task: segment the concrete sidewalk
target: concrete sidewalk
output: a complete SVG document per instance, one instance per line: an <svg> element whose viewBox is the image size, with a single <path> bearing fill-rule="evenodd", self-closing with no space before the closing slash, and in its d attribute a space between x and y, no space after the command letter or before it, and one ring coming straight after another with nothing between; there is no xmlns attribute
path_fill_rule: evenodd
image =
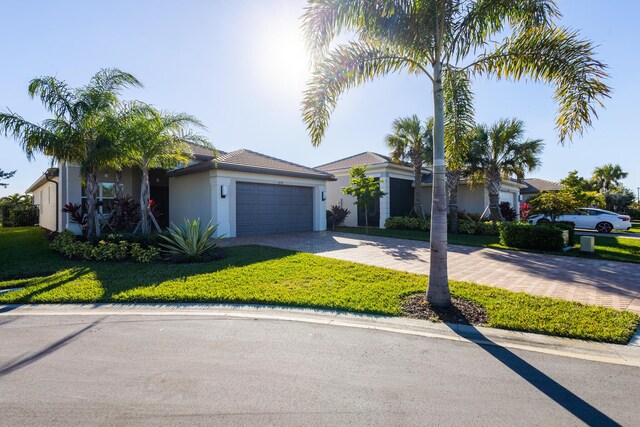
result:
<svg viewBox="0 0 640 427"><path fill-rule="evenodd" d="M465 246L449 245L449 277L453 280L473 282L520 292L563 299L640 313L640 265L636 264L569 257ZM237 245L256 244L312 253L321 256L421 274L429 274L429 242L331 232L307 232L309 233L281 234L226 239L224 245Z"/></svg>

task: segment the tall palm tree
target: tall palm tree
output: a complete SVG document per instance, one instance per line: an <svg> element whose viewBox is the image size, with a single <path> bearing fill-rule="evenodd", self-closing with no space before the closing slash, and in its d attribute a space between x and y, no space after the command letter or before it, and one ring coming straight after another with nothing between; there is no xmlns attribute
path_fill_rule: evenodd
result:
<svg viewBox="0 0 640 427"><path fill-rule="evenodd" d="M525 128L524 122L514 119L501 119L490 127L479 125L474 139L471 144L470 151L471 173L471 183L484 182L489 194L489 204L491 219L495 221L501 221L502 217L499 205L499 196L503 179L507 179L511 177L523 177L524 173L532 171L540 165L540 155L544 146L541 139L534 140L524 139Z"/></svg>
<svg viewBox="0 0 640 427"><path fill-rule="evenodd" d="M621 180L627 177L628 173L623 171L620 165L610 163L594 169L592 177L592 181L599 191L609 191L612 185L618 186Z"/></svg>
<svg viewBox="0 0 640 427"><path fill-rule="evenodd" d="M140 103L130 103L120 116L121 136L127 155L126 165L139 167L142 172L140 199L141 213L141 232L147 234L151 232L150 215L150 195L149 170L153 168L170 169L187 162L192 158L192 153L189 143L205 146L212 148L207 139L188 130L190 126L204 128L203 124L196 118L188 114L161 112L148 105Z"/></svg>
<svg viewBox="0 0 640 427"><path fill-rule="evenodd" d="M49 76L32 79L27 90L30 96L39 98L52 117L39 124L33 123L10 111L0 114L0 132L14 137L20 144L30 160L35 153L41 153L61 162L80 165L85 181L87 204L87 237L91 238L96 234L95 219L97 192L97 170L104 166L109 144L106 137L108 118L119 103L118 97L122 89L133 86L139 87L143 85L132 75L115 68L99 70L91 79L87 85L79 88L71 88L65 82Z"/></svg>
<svg viewBox="0 0 640 427"><path fill-rule="evenodd" d="M385 141L388 147L392 150L391 153L392 160L396 162L408 162L412 165L414 172L414 199L413 210L419 217L423 218L425 214L421 200L422 190L421 186L422 178L422 169L425 163L431 164L433 129L433 118L429 119L423 124L417 115L395 119L392 125L394 132L385 136Z"/></svg>
<svg viewBox="0 0 640 427"><path fill-rule="evenodd" d="M302 104L302 114L314 146L321 143L331 115L342 93L365 82L387 74L404 71L411 74L425 76L433 90L434 122L434 148L430 278L427 297L433 305L450 306L447 267L447 216L445 174L445 125L447 116L462 125L470 116L450 107L456 105L470 105L464 100L472 100L470 82L472 75L514 79L527 78L556 85L555 97L559 107L556 123L561 143L591 126L596 106L609 96L610 88L601 81L607 77L604 64L595 58L591 43L580 38L578 33L557 26L554 21L560 14L553 0L309 0L302 21L314 68ZM352 38L350 42L332 45L338 36Z"/></svg>

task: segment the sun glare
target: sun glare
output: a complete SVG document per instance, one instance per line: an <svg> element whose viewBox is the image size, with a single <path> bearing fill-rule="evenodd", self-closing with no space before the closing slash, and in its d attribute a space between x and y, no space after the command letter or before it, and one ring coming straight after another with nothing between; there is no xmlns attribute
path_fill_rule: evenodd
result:
<svg viewBox="0 0 640 427"><path fill-rule="evenodd" d="M259 41L257 45L256 58L257 65L256 72L263 84L269 85L280 93L287 92L299 97L310 74L308 57L301 29L299 27L299 20L295 17L282 18L271 21L259 31Z"/></svg>

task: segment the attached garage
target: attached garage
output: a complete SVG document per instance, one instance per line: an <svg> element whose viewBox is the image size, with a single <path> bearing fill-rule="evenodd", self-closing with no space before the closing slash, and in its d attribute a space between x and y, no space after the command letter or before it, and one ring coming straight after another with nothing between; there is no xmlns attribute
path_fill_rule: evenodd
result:
<svg viewBox="0 0 640 427"><path fill-rule="evenodd" d="M219 153L218 157L201 155L196 157L196 161L186 167L169 172L170 220L175 223L182 223L185 218L190 219L200 218L217 225L217 235L228 237L251 236L255 235L326 230L326 182L336 180L331 174L244 149L226 153Z"/></svg>
<svg viewBox="0 0 640 427"><path fill-rule="evenodd" d="M313 189L308 187L242 182L236 182L236 236L242 236L289 232L313 231Z"/></svg>

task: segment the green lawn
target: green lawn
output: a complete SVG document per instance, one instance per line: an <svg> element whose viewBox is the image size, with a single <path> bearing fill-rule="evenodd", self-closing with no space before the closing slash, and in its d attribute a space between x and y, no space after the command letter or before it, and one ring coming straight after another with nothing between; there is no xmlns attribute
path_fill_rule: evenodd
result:
<svg viewBox="0 0 640 427"><path fill-rule="evenodd" d="M254 303L323 308L397 316L402 315L401 301L405 296L424 291L428 283L427 277L279 249L256 246L248 246L225 249L226 258L219 261L197 264L152 264L77 262L62 259L47 249L48 243L39 229L0 229L0 288L21 287L25 289L0 295L0 303L179 302ZM450 282L453 295L475 302L487 310L491 327L626 344L640 322L640 317L632 313L530 295L462 282Z"/></svg>
<svg viewBox="0 0 640 427"><path fill-rule="evenodd" d="M471 235L465 234L448 234L448 240L450 244L511 250L544 253L549 253L555 255L607 260L640 263L640 239L598 236L595 237L595 253L591 254L579 252L580 244L576 244L573 250L565 252L545 252L512 248L500 244L498 236ZM429 232L404 230L397 230L370 228L369 235L425 241L429 241ZM359 234L365 234L364 228L357 227L341 227L336 231ZM576 242L580 238L576 236Z"/></svg>

